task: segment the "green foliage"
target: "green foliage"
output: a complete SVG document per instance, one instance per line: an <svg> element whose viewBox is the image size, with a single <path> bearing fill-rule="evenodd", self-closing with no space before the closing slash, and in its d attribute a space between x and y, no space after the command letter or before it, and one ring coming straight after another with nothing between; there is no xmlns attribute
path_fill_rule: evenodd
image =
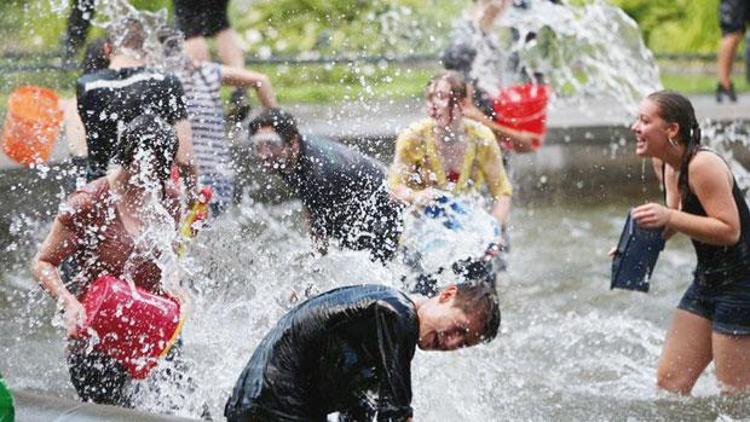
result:
<svg viewBox="0 0 750 422"><path fill-rule="evenodd" d="M251 54L265 55L304 55L353 53L370 54L398 54L435 52L443 40L452 22L470 2L466 1L442 0L258 0L230 3L230 13L233 24L248 47ZM639 23L648 46L656 52L715 52L720 36L718 21L718 0L608 0L623 9ZM64 29L68 9L62 8L70 0L2 0L0 4L0 35L18 40L19 47L43 50L56 46ZM137 9L153 11L163 8L171 9L172 0L130 0ZM572 4L583 4L596 0L568 0Z"/></svg>
<svg viewBox="0 0 750 422"><path fill-rule="evenodd" d="M251 4L247 10L234 10L234 23L251 51L263 57L271 54L280 56L304 53L308 55L323 54L400 54L435 51L437 41L442 38L453 19L468 3L451 0L261 0Z"/></svg>
<svg viewBox="0 0 750 422"><path fill-rule="evenodd" d="M470 2L466 0L267 0L242 1L230 1L230 15L233 25L248 48L249 55L264 55L313 57L338 54L391 55L434 53L440 49L454 20ZM384 65L358 65L267 66L257 69L269 74L282 102L320 102L361 98L397 98L421 96L425 82L437 69L437 63L424 67ZM648 46L657 52L715 52L720 38L718 23L718 0L609 0L623 9L639 23ZM68 11L59 7L66 0L0 0L0 36L13 41L5 44L7 49L46 52L58 50ZM21 83L37 83L70 92L76 72L39 72L26 74L4 75L0 81L0 96ZM713 91L714 76L685 75L663 75L665 86L692 93ZM130 0L137 9L153 11L171 6L172 0ZM0 60L0 64L33 64L35 59L22 63ZM595 0L568 0L572 4L585 4ZM739 89L748 89L744 84Z"/></svg>
<svg viewBox="0 0 750 422"><path fill-rule="evenodd" d="M718 19L719 0L611 0L638 22L644 35L647 46L656 52L715 52L721 36Z"/></svg>
<svg viewBox="0 0 750 422"><path fill-rule="evenodd" d="M427 81L438 71L439 65L425 66L414 66L407 68L388 66L346 64L333 66L325 65L288 66L265 66L254 69L266 73L271 79L272 84L277 91L280 103L346 101L360 99L376 99L383 100L422 97Z"/></svg>

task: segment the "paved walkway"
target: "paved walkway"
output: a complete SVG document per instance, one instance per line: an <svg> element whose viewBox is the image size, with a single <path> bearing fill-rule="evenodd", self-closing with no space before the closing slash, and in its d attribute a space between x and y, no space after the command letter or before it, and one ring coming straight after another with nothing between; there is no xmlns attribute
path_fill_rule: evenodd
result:
<svg viewBox="0 0 750 422"><path fill-rule="evenodd" d="M306 132L335 137L390 137L407 127L411 123L426 116L424 101L420 99L411 101L355 103L337 104L329 106L311 105L301 105L288 107L298 118L302 127ZM548 114L548 128L553 129L580 129L600 127L627 126L630 122L631 118L625 108L613 101L601 100L594 100L581 107L571 105L554 107ZM740 96L739 102L731 104L717 104L712 96L704 95L690 97L699 119L709 119L716 121L750 120L750 94Z"/></svg>

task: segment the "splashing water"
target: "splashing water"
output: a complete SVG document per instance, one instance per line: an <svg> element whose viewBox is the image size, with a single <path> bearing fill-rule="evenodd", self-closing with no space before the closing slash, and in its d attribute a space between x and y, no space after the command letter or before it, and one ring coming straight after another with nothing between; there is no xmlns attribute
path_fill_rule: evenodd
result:
<svg viewBox="0 0 750 422"><path fill-rule="evenodd" d="M620 231L622 207L571 208L514 209L514 247L509 272L500 279L503 314L502 334L492 344L451 353L416 353L413 375L415 418L429 420L483 420L514 419L537 420L599 420L623 417L638 420L661 419L722 419L750 414L749 404L716 397L712 369L700 379L695 391L699 399L681 399L659 395L652 386L667 319L690 277L692 253L685 242L664 255L653 276L654 290L651 296L636 296L606 291L608 261L603 256ZM180 261L165 255L162 269L178 267L193 294L193 310L183 332L184 374L192 380L176 387L166 370L174 364L164 363L153 381L136 387L136 407L155 412L200 417L204 404L217 419L235 381L259 341L285 311L302 299L334 287L359 283L379 283L401 288L400 277L410 270L395 262L384 266L370 262L366 253L332 249L328 256L316 256L302 227L298 201L275 206L256 203L245 197L243 205L219 219L192 244L190 255ZM601 1L579 8L534 2L531 11L510 11L499 26L517 25L524 41L528 32L537 32L536 40L512 44L528 71L543 71L561 97L585 98L609 95L630 107L646 93L658 88L658 72L631 19ZM7 358L2 368L14 386L74 398L65 368L61 335L48 325L54 304L36 287L25 267L50 226L27 216L15 216L12 227L13 241L5 252L8 265L0 275L0 350ZM708 122L703 132L713 147L731 156L747 137L745 126L735 123L721 128ZM167 229L157 227L143 236L143 245L165 247ZM747 187L750 175L743 167L732 167L738 179ZM108 24L104 10L99 25ZM103 2L113 10L119 2Z"/></svg>
<svg viewBox="0 0 750 422"><path fill-rule="evenodd" d="M494 217L484 210L485 205L481 198L466 198L456 199L446 192L437 202L429 205L426 209L411 207L404 214L404 231L401 244L406 250L418 256L418 266L426 273L433 274L461 260L482 257L489 246L500 237L500 229Z"/></svg>
<svg viewBox="0 0 750 422"><path fill-rule="evenodd" d="M519 61L516 71L523 73L526 78L536 81L539 72L553 88L558 98L584 106L586 101L596 98L613 99L628 110L633 109L647 93L661 89L658 69L651 53L645 45L638 25L620 9L601 0L595 0L587 4L578 6L540 1L530 2L527 8L510 7L495 25L502 52L485 49L478 50L475 64L490 63L498 61L491 57L482 57L483 54L501 54L500 61L508 68L512 56L517 55ZM474 69L474 76L478 78L480 84L491 92L512 82L513 75L505 75L495 67ZM510 34L510 27L517 31L516 37Z"/></svg>

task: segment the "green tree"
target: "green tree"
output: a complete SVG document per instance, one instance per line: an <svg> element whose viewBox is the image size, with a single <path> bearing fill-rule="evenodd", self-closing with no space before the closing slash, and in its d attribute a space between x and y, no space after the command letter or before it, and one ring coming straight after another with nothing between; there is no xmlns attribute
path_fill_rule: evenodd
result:
<svg viewBox="0 0 750 422"><path fill-rule="evenodd" d="M647 46L656 52L671 52L675 53L694 52L712 52L716 51L721 35L718 20L718 14L719 0L613 0L614 4L620 7L638 22L644 35Z"/></svg>

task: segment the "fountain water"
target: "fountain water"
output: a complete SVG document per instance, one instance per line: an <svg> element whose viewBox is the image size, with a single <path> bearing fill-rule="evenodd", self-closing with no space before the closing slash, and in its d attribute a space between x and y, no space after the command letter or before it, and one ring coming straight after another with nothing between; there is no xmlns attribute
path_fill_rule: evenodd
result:
<svg viewBox="0 0 750 422"><path fill-rule="evenodd" d="M750 414L748 401L719 397L710 372L699 379L694 400L662 395L652 386L666 320L689 280L693 257L687 242L679 240L664 254L653 275L653 291L648 297L607 291L609 262L604 254L618 237L625 201L596 206L576 205L573 197L566 206L516 207L513 215L513 248L509 271L499 281L503 314L502 334L491 344L453 353L417 353L413 373L415 418L429 420L475 419L598 420L616 418L645 419L730 419ZM383 266L371 262L365 253L333 249L326 257L315 254L303 230L299 203L268 204L254 201L246 194L242 204L217 220L193 243L189 256L180 260L167 255L161 265L180 273L193 294L193 309L182 335L188 387L177 387L158 376L136 386L136 406L148 411L200 417L204 402L214 417L222 414L223 406L240 371L262 337L285 311L307 296L338 286L359 283L381 283L401 288L401 276L409 271L397 262ZM513 23L522 33L537 32L536 41L513 46L528 68L543 71L561 96L580 100L606 93L630 107L646 93L659 87L657 71L632 22L616 9L598 1L581 9L538 2L540 9L510 12L500 26ZM15 202L3 200L0 209L11 221L9 232L1 239L0 308L0 368L12 388L34 390L57 396L75 398L65 369L62 334L48 323L55 306L30 277L26 265L49 229L49 216L15 215ZM747 139L744 126L737 124L713 133L706 124L705 135L730 151L735 139ZM143 240L164 248L170 238L157 229ZM27 187L19 184L6 198L24 194ZM734 168L739 180L748 180L748 173L742 167ZM55 178L59 175L39 167L39 176ZM265 190L267 183L257 183L254 189ZM104 7L120 3L103 1Z"/></svg>

